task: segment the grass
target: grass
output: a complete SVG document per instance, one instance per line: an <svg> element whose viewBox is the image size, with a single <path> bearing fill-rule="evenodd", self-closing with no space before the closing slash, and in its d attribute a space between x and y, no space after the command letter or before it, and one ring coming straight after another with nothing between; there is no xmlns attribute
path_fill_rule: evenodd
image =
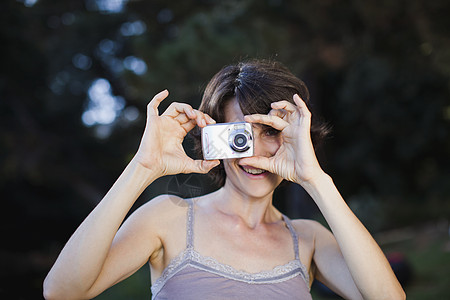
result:
<svg viewBox="0 0 450 300"><path fill-rule="evenodd" d="M411 263L414 273L414 277L412 283L406 287L407 298L411 300L432 299L450 299L450 243L448 238L434 241L429 245L425 247L415 247L411 250L405 249L407 256Z"/></svg>

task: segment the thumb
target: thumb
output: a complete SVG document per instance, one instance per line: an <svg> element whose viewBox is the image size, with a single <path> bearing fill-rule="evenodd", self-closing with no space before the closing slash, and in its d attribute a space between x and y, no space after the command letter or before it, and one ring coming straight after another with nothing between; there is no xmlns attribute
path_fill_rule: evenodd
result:
<svg viewBox="0 0 450 300"><path fill-rule="evenodd" d="M272 173L273 173L274 170L272 170L270 162L270 158L261 156L252 156L254 157L249 157L240 159L239 164L248 165L257 168L266 170Z"/></svg>
<svg viewBox="0 0 450 300"><path fill-rule="evenodd" d="M203 174L207 173L213 168L219 165L221 161L217 160L193 160L192 159L191 164L188 165L186 169L186 173L199 173Z"/></svg>

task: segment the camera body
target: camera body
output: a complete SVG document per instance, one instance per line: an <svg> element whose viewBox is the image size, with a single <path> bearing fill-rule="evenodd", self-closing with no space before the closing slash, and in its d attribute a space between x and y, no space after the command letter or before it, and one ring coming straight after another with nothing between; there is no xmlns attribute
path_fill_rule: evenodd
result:
<svg viewBox="0 0 450 300"><path fill-rule="evenodd" d="M203 128L201 137L203 156L205 160L221 159L240 158L253 156L254 150L253 133L251 124L246 122L238 122L234 123L221 123L209 125Z"/></svg>

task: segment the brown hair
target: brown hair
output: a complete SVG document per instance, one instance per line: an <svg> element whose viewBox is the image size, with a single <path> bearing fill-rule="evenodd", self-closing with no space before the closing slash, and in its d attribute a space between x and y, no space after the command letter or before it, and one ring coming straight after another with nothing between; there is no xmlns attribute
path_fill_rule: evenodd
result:
<svg viewBox="0 0 450 300"><path fill-rule="evenodd" d="M211 116L217 123L221 123L225 122L225 116L224 109L227 102L234 98L238 101L240 107L244 115L251 114L267 114L271 109L271 103L282 100L286 100L293 103L293 95L298 94L310 108L309 92L304 82L291 73L288 69L278 62L263 60L251 60L232 65L227 66L214 75L206 87L203 96L199 110ZM320 141L328 132L326 124L317 123L313 118L311 128L312 140L316 147ZM223 164L219 165L208 173L216 184L220 187L224 185L226 176ZM190 134L194 137L195 149L197 154L202 157L200 131L197 126Z"/></svg>

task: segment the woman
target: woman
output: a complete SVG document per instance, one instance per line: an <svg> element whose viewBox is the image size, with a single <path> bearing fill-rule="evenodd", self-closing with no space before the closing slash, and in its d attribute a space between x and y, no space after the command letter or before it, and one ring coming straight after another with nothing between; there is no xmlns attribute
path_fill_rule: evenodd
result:
<svg viewBox="0 0 450 300"><path fill-rule="evenodd" d="M320 280L337 293L348 299L404 299L405 295L380 248L343 200L330 177L322 170L316 158L311 136L320 136L321 126L311 126L311 115L305 102L309 97L307 89L303 82L278 63L262 61L251 61L223 68L208 84L199 111L184 103L172 103L163 114L159 115L158 106L168 95L167 90L157 94L148 105L146 127L137 153L105 197L83 222L67 243L44 282L44 294L47 299L86 299L94 297L109 287L131 275L148 261L151 267L153 299L311 299L309 289L314 279ZM218 161L193 160L185 154L181 144L187 133L196 127L201 128L217 122L252 122L255 152L253 157ZM148 202L132 214L119 229L127 213L137 198L149 184L161 176L183 173L206 173L210 171L222 188L212 193L191 199L184 199L171 195L162 195ZM290 220L279 212L272 204L273 191L284 179L301 185L313 198L330 226L332 233L316 222L308 220Z"/></svg>

